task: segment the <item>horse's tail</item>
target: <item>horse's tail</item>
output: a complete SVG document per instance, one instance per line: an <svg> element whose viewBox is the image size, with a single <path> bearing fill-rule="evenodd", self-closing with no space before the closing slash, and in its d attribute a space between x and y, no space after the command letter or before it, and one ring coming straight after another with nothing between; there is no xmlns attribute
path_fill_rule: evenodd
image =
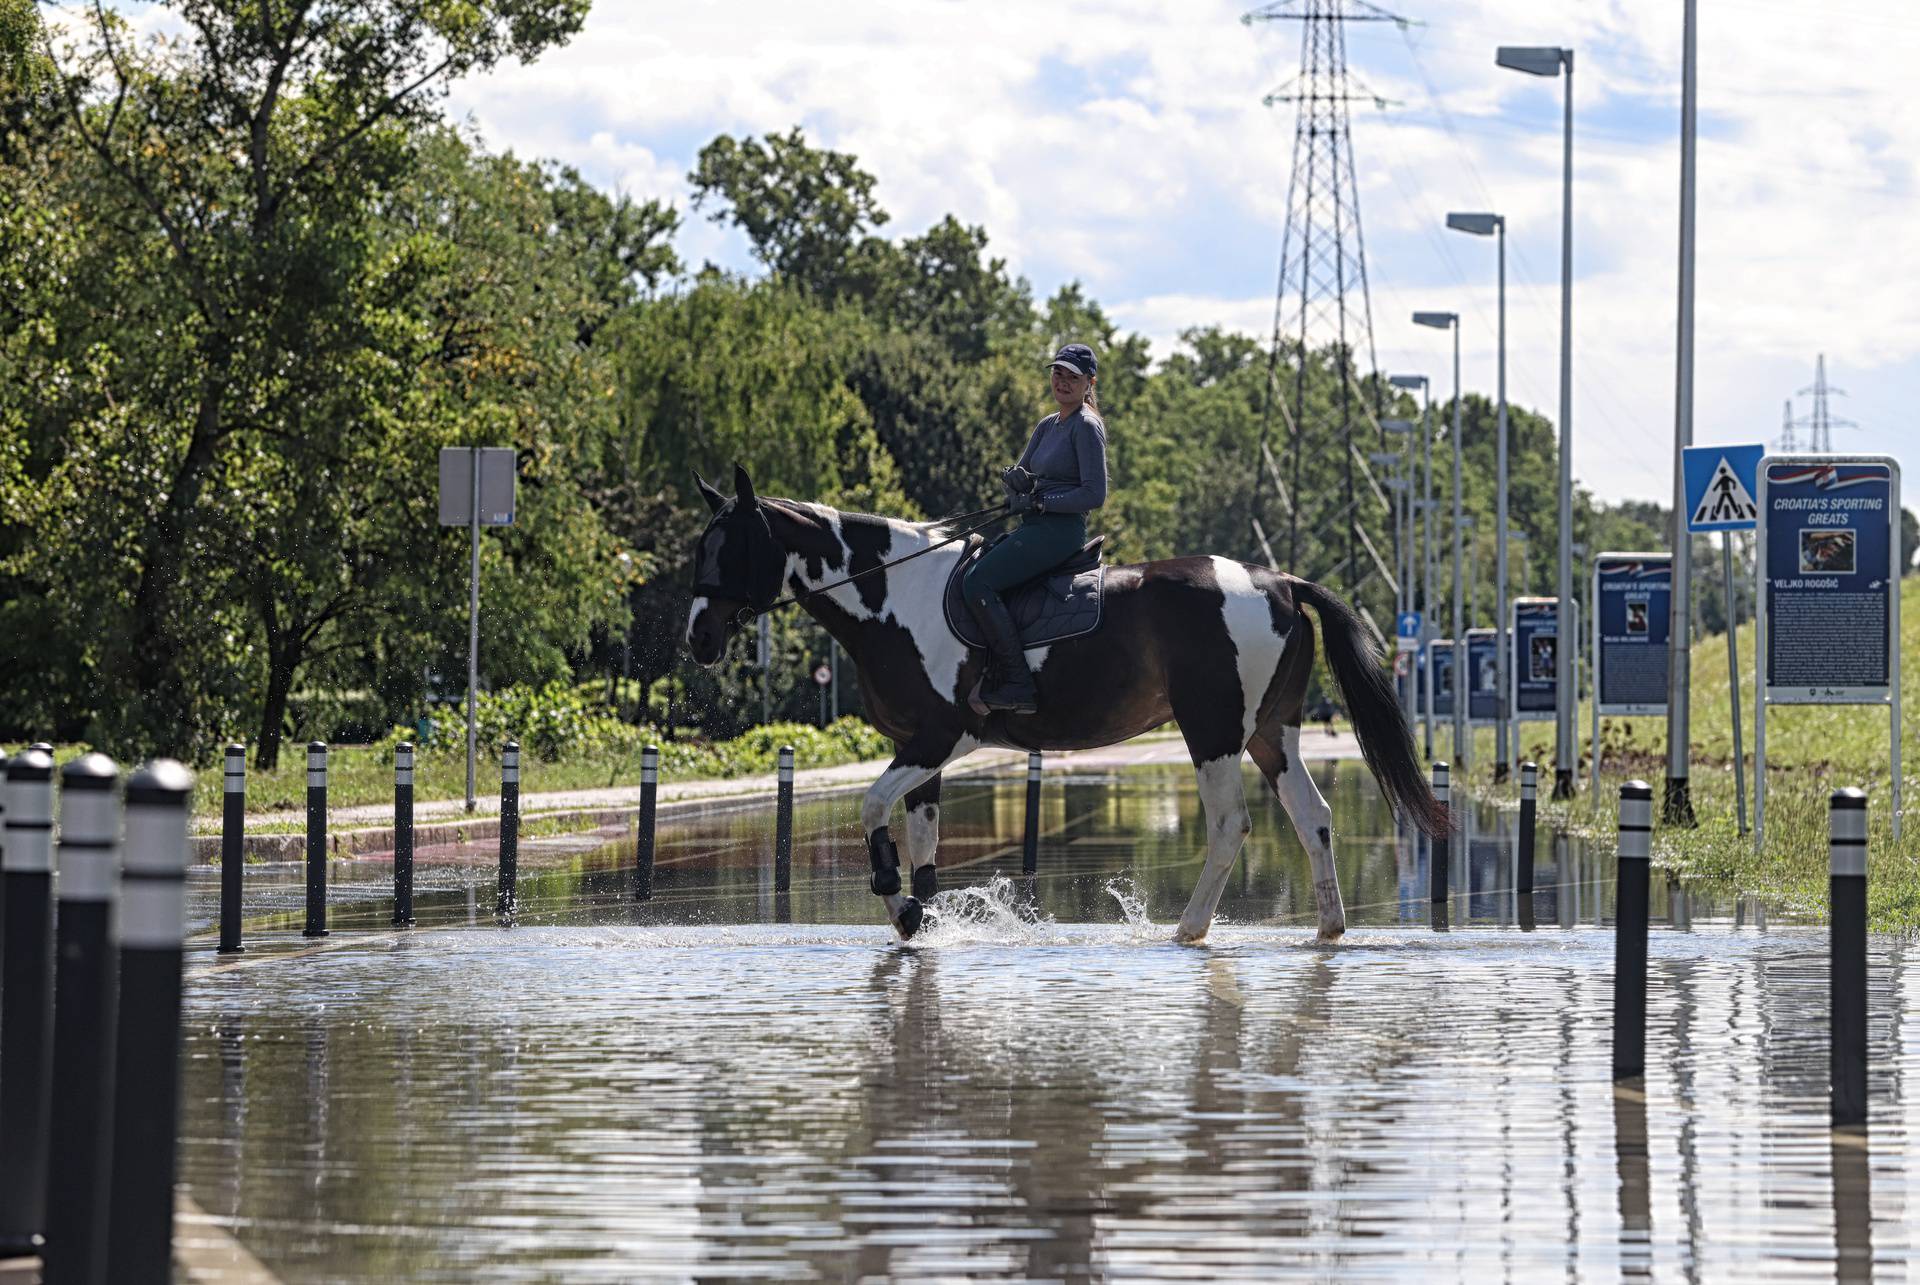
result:
<svg viewBox="0 0 1920 1285"><path fill-rule="evenodd" d="M1287 577L1295 601L1313 607L1319 616L1328 664L1344 698L1365 762L1395 807L1431 838L1447 833L1450 823L1447 806L1436 799L1423 775L1415 753L1412 734L1386 670L1367 639L1367 626L1347 603L1323 587L1301 579Z"/></svg>

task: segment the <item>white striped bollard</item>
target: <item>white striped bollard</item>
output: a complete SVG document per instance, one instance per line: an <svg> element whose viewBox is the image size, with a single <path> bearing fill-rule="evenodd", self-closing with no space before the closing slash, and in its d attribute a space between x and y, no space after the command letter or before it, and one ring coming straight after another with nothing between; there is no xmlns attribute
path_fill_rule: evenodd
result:
<svg viewBox="0 0 1920 1285"><path fill-rule="evenodd" d="M503 751L501 774L501 809L499 827L498 884L496 902L496 918L503 924L513 924L517 906L517 852L519 817L520 748L517 742L508 740Z"/></svg>
<svg viewBox="0 0 1920 1285"><path fill-rule="evenodd" d="M1517 890L1519 895L1530 896L1534 893L1535 873L1535 835L1537 808L1537 765L1530 761L1521 765L1521 790L1518 829Z"/></svg>
<svg viewBox="0 0 1920 1285"><path fill-rule="evenodd" d="M790 891L792 861L795 751L791 745L781 746L778 753L776 829L774 862L775 892Z"/></svg>
<svg viewBox="0 0 1920 1285"><path fill-rule="evenodd" d="M105 1279L118 983L118 953L112 937L120 825L119 772L111 758L91 752L66 764L61 771L53 1070L43 1279L50 1285L96 1285Z"/></svg>
<svg viewBox="0 0 1920 1285"><path fill-rule="evenodd" d="M222 822L220 928L218 954L242 953L242 913L244 846L246 748L241 744L232 744L226 747L223 778L223 811Z"/></svg>
<svg viewBox="0 0 1920 1285"><path fill-rule="evenodd" d="M1642 1076L1645 1066L1645 1045L1652 798L1652 787L1644 781L1634 780L1621 786L1617 845L1616 930L1612 1052L1612 1074L1615 1081Z"/></svg>
<svg viewBox="0 0 1920 1285"><path fill-rule="evenodd" d="M0 1258L39 1253L45 1224L45 1198L53 1040L54 922L52 899L53 763L45 752L30 749L12 757L6 767L4 838L4 974L0 981Z"/></svg>
<svg viewBox="0 0 1920 1285"><path fill-rule="evenodd" d="M328 748L325 742L313 741L308 745L306 813L306 921L302 936L312 938L327 936L327 780Z"/></svg>
<svg viewBox="0 0 1920 1285"><path fill-rule="evenodd" d="M181 999L188 823L194 775L173 760L157 760L132 774L125 793L125 839L118 924L120 984L110 1187L111 1238L105 1279L116 1285L167 1285L171 1278Z"/></svg>
<svg viewBox="0 0 1920 1285"><path fill-rule="evenodd" d="M1864 1126L1867 1119L1867 844L1868 798L1862 790L1847 787L1830 795L1830 1010L1831 1122L1836 1128Z"/></svg>
<svg viewBox="0 0 1920 1285"><path fill-rule="evenodd" d="M395 746L394 771L394 906L392 927L409 927L416 924L413 909L414 841L413 800L414 746L409 742L402 742Z"/></svg>
<svg viewBox="0 0 1920 1285"><path fill-rule="evenodd" d="M1446 905L1449 895L1450 829L1432 839L1429 864L1430 901L1436 905ZM1441 805L1450 809L1450 767L1447 761L1436 761L1431 766L1432 793Z"/></svg>
<svg viewBox="0 0 1920 1285"><path fill-rule="evenodd" d="M1037 856L1041 825L1040 809L1043 762L1041 751L1030 751L1028 758L1025 806L1025 827L1022 858L1022 874L1032 877L1037 871Z"/></svg>
<svg viewBox="0 0 1920 1285"><path fill-rule="evenodd" d="M634 897L635 901L646 901L652 898L655 857L655 835L659 750L657 746L649 745L642 750L641 793L637 823Z"/></svg>

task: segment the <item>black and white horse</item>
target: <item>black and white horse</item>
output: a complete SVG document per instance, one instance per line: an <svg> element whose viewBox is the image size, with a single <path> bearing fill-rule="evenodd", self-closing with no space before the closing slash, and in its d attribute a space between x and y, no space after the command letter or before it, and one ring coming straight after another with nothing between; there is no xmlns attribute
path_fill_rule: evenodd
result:
<svg viewBox="0 0 1920 1285"><path fill-rule="evenodd" d="M986 659L952 634L943 611L943 591L965 545L933 548L952 533L945 527L844 512L815 504L757 497L745 471L737 468L735 497L698 482L713 515L696 549L695 595L685 636L696 662L715 664L732 636L785 593L793 593L854 660L870 720L895 743L896 756L864 797L862 816L876 891L903 939L919 928L922 902L934 895L940 777L943 768L983 745L1046 750L1109 746L1176 719L1197 772L1209 835L1203 869L1174 935L1183 943L1203 940L1250 823L1239 766L1245 750L1285 810L1311 860L1322 941L1340 937L1346 926L1331 844L1331 811L1298 757L1300 722L1316 644L1301 605L1314 608L1365 759L1394 806L1430 835L1444 832L1448 817L1423 780L1407 724L1363 623L1346 603L1318 585L1222 557L1188 557L1108 568L1102 622L1092 633L1027 651L1039 690L1039 713L979 715L967 701ZM893 806L905 800L912 895L903 895L889 822ZM926 554L896 566L882 566L924 550ZM848 584L812 592L864 571Z"/></svg>

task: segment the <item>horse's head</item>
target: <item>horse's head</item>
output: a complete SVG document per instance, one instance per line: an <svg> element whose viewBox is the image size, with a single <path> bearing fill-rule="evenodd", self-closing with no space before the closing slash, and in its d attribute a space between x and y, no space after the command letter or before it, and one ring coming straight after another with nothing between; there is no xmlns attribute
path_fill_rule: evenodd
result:
<svg viewBox="0 0 1920 1285"><path fill-rule="evenodd" d="M696 474L699 490L713 514L697 545L694 557L693 599L686 632L687 646L696 663L711 665L719 661L730 639L778 599L787 554L773 534L766 513L745 470L736 464L736 495L730 500Z"/></svg>

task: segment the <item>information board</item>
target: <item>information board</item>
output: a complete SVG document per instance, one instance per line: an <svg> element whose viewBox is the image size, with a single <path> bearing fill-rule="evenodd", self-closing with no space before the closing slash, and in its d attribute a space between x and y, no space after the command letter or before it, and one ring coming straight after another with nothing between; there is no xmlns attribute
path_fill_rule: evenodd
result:
<svg viewBox="0 0 1920 1285"><path fill-rule="evenodd" d="M1469 723L1493 724L1499 716L1496 630L1489 628L1466 630L1466 665Z"/></svg>
<svg viewBox="0 0 1920 1285"><path fill-rule="evenodd" d="M1433 714L1435 718L1452 719L1454 711L1454 642L1450 639L1436 639L1428 641L1426 649L1427 656L1428 688L1434 695Z"/></svg>
<svg viewBox="0 0 1920 1285"><path fill-rule="evenodd" d="M1890 813L1894 840L1902 835L1901 712L1899 638L1900 604L1900 481L1897 461L1887 456L1766 456L1759 467L1756 620L1755 847L1764 843L1767 711L1771 704L1880 704L1889 708Z"/></svg>
<svg viewBox="0 0 1920 1285"><path fill-rule="evenodd" d="M1670 611L1672 587L1672 555L1658 552L1602 552L1595 561L1593 587L1593 667L1598 715L1664 715L1667 711Z"/></svg>
<svg viewBox="0 0 1920 1285"><path fill-rule="evenodd" d="M1554 718L1556 710L1558 630L1558 599L1545 597L1515 598L1510 605L1514 643L1510 710L1517 721L1534 721Z"/></svg>
<svg viewBox="0 0 1920 1285"><path fill-rule="evenodd" d="M1761 466L1760 495L1761 514L1759 606L1763 623L1761 679L1768 703L1879 703L1888 699L1892 682L1899 517L1897 465L1891 458L1831 457L1768 457Z"/></svg>

